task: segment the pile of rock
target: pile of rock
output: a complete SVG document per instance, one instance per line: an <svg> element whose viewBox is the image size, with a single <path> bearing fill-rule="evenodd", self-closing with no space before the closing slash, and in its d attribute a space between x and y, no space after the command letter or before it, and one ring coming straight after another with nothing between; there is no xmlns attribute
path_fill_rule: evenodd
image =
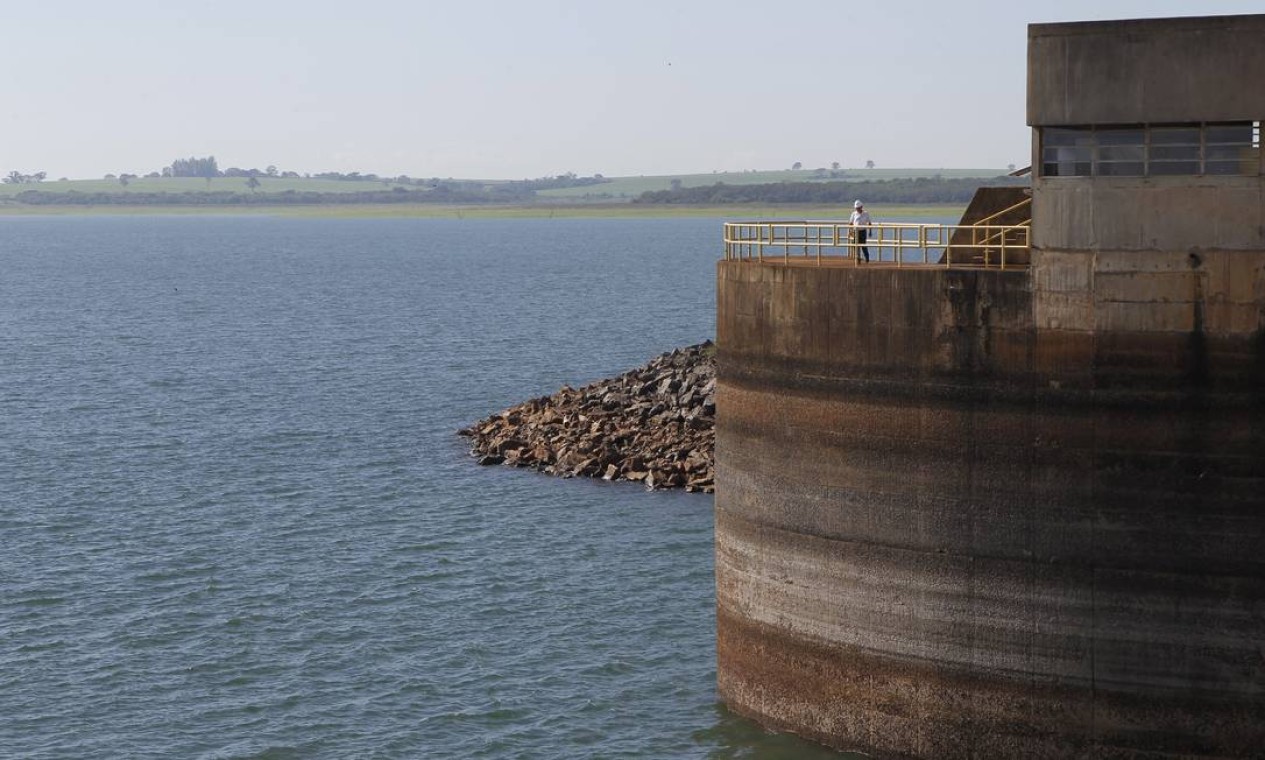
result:
<svg viewBox="0 0 1265 760"><path fill-rule="evenodd" d="M648 489L683 488L688 491L714 492L713 471L715 392L714 345L709 341L663 354L642 367L576 390L567 385L553 395L529 400L457 432L472 439L472 453L482 465L503 464L530 468L561 477L588 477L642 482Z"/></svg>

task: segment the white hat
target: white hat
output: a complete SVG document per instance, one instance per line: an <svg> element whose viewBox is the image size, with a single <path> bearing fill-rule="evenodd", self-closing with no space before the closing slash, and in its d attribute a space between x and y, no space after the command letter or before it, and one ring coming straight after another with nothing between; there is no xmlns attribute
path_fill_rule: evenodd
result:
<svg viewBox="0 0 1265 760"><path fill-rule="evenodd" d="M861 200L857 199L854 203L854 208L862 208L863 205Z"/></svg>

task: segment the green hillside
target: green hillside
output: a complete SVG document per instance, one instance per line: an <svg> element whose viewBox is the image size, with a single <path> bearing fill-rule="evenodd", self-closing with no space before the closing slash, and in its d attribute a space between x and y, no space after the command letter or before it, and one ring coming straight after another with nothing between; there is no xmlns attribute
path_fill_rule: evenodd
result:
<svg viewBox="0 0 1265 760"><path fill-rule="evenodd" d="M630 200L644 192L672 189L673 180L680 180L680 187L710 186L719 182L734 185L760 184L784 182L841 181L856 182L874 180L899 179L940 176L946 178L990 178L1006 174L1006 169L884 168L824 170L785 170L617 177L607 178L611 181L597 185L544 190L537 193L542 199L590 200L609 201Z"/></svg>
<svg viewBox="0 0 1265 760"><path fill-rule="evenodd" d="M57 180L0 183L0 205L28 208L36 206L161 205L255 206L259 205L397 203L533 205L618 205L630 202L647 192L712 188L720 182L730 187L768 185L768 201L783 189L800 188L798 202L823 202L802 191L805 182L811 189L819 183L859 183L939 177L947 181L993 178L1005 173L1001 169L888 168L876 169L755 171L603 178L563 177L528 180L417 180L401 183L388 179L339 179L259 176L253 189L247 177L216 177L209 180L200 177L130 178L124 183L117 179ZM893 196L892 201L921 202ZM957 200L935 197L934 202ZM698 200L703 206L716 201ZM32 195L19 198L26 191Z"/></svg>

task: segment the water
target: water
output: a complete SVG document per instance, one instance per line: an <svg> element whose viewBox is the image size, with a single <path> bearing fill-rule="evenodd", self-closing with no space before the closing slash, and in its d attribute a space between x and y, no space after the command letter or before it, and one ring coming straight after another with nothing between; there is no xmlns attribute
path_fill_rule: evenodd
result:
<svg viewBox="0 0 1265 760"><path fill-rule="evenodd" d="M644 492L634 485L571 480L473 464L454 430L517 401L622 371L674 347L712 337L719 220L307 220L254 217L0 218L0 756L30 758L831 757L813 745L769 734L723 710L715 693L711 496Z"/></svg>

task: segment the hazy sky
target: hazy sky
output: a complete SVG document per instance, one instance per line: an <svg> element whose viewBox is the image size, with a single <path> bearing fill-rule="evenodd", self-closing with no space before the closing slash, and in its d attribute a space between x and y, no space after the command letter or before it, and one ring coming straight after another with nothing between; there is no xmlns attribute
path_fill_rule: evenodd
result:
<svg viewBox="0 0 1265 760"><path fill-rule="evenodd" d="M525 178L562 173L627 175L822 166L831 164L924 167L998 167L1029 162L1029 133L1024 123L1026 25L1031 22L1265 12L1263 0L992 2L781 0L776 2L604 0L358 0L112 0L0 0L6 42L0 94L0 170L77 178L157 170L177 157L215 155L221 165L315 172L328 170L472 178Z"/></svg>

